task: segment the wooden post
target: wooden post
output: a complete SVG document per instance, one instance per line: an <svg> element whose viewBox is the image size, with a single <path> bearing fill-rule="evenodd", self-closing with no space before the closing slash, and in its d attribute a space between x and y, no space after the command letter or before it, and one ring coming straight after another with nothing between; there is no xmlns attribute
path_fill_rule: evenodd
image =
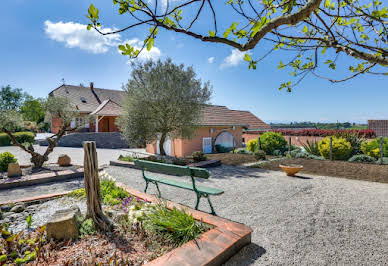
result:
<svg viewBox="0 0 388 266"><path fill-rule="evenodd" d="M84 154L84 179L86 196L87 204L87 218L92 218L98 228L105 231L111 229L111 223L107 217L103 213L101 205L100 184L98 173L98 164L96 148L96 143L93 141L87 141L83 142Z"/></svg>
<svg viewBox="0 0 388 266"><path fill-rule="evenodd" d="M383 136L381 136L380 139L380 163L382 166L383 162Z"/></svg>
<svg viewBox="0 0 388 266"><path fill-rule="evenodd" d="M332 136L330 136L330 160L332 160Z"/></svg>
<svg viewBox="0 0 388 266"><path fill-rule="evenodd" d="M289 147L288 151L289 149L288 153L290 154L291 150L291 136L289 136Z"/></svg>
<svg viewBox="0 0 388 266"><path fill-rule="evenodd" d="M260 140L260 136L259 134L258 141L258 150L261 150L261 144Z"/></svg>

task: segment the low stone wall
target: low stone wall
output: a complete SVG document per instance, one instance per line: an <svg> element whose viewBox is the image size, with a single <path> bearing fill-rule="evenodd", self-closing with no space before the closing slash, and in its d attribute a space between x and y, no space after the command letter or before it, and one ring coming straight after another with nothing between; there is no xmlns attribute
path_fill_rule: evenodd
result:
<svg viewBox="0 0 388 266"><path fill-rule="evenodd" d="M130 148L119 132L101 132L97 133L93 132L86 132L84 133L73 133L63 136L60 140L57 146L62 147L82 147L82 143L85 141L95 141L97 148L109 148L113 149L124 148ZM38 145L44 146L48 146L47 141L40 141Z"/></svg>

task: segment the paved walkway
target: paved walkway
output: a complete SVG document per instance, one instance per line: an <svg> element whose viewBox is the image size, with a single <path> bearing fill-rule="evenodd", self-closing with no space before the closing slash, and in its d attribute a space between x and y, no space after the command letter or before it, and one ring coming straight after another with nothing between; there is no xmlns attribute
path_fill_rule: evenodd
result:
<svg viewBox="0 0 388 266"><path fill-rule="evenodd" d="M77 165L83 165L84 155L83 148L60 147L56 147L53 152L49 156L49 163L56 163L57 159L60 154L65 154L69 155L72 159L72 164ZM97 149L99 165L108 165L110 160L117 159L121 155L127 155L132 152L140 152L144 153L146 151L143 149ZM15 155L18 160L20 164L30 164L30 155L18 147L12 146L7 146L5 147L0 147L0 153L7 151ZM34 145L34 150L43 154L47 147L36 145Z"/></svg>
<svg viewBox="0 0 388 266"><path fill-rule="evenodd" d="M211 170L212 176L209 180L200 181L202 184L223 189L225 194L211 198L219 216L246 224L253 229L252 244L246 247L226 263L229 265L385 265L388 260L388 184L375 183L337 178L305 175L298 178L287 177L281 172L223 166ZM118 180L140 190L144 189L145 185L139 170L117 167L108 167L107 171ZM192 207L195 203L195 194L188 191L161 185L162 195L166 198ZM42 192L55 189L54 191L67 190L69 186L82 186L82 180L78 183L60 183L42 186ZM23 189L7 191L8 198L26 194ZM205 200L200 205L200 209L210 211ZM149 193L156 193L156 189L151 184ZM29 194L39 192L36 186ZM6 196L0 190L0 200Z"/></svg>

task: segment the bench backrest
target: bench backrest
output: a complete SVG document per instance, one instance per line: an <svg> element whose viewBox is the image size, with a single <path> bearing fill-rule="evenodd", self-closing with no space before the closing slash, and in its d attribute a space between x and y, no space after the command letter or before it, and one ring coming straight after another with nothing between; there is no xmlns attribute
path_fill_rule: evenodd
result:
<svg viewBox="0 0 388 266"><path fill-rule="evenodd" d="M170 164L154 162L143 160L135 160L135 165L140 168L144 170L154 172L173 175L184 176L189 176L203 178L207 179L210 175L209 171L205 169L194 167L182 166Z"/></svg>

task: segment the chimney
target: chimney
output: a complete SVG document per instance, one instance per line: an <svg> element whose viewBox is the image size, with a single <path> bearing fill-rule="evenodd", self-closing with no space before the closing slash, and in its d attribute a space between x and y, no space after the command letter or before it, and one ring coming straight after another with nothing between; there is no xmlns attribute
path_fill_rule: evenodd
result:
<svg viewBox="0 0 388 266"><path fill-rule="evenodd" d="M101 104L102 103L95 91L94 88L94 83L92 82L90 82L90 87L91 91L95 97L98 103Z"/></svg>

